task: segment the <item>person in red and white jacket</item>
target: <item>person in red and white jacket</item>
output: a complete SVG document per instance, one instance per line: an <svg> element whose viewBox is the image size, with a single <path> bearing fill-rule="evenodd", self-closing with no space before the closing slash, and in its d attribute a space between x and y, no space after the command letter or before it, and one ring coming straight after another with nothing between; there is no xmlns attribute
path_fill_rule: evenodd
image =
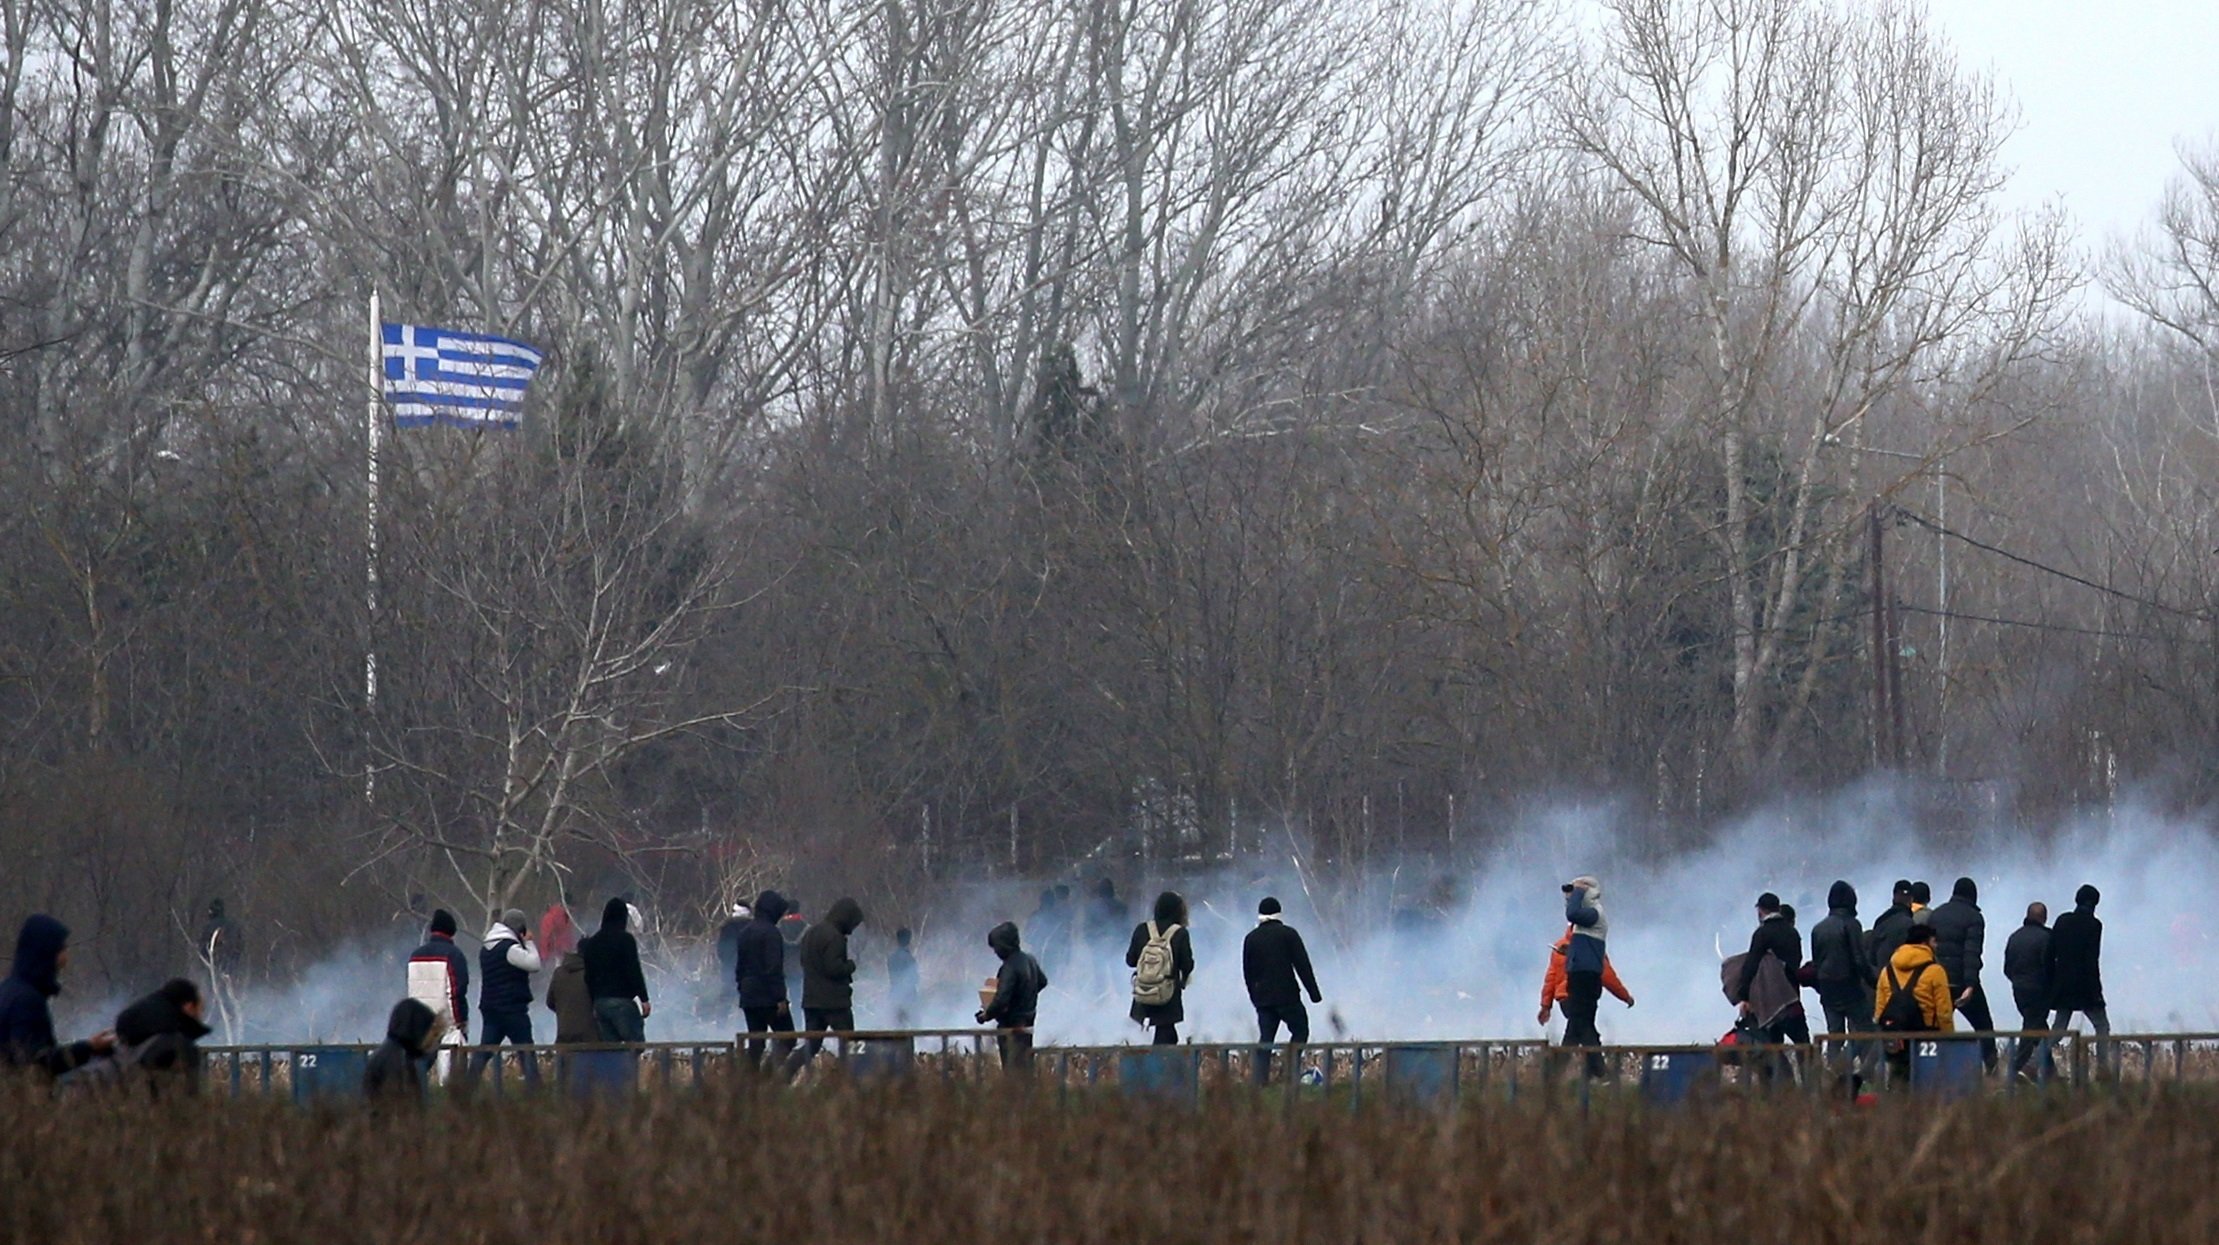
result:
<svg viewBox="0 0 2219 1245"><path fill-rule="evenodd" d="M441 1046L461 1046L468 1021L467 994L470 982L468 959L454 941L458 922L446 909L437 909L431 918L426 942L412 953L408 962L408 996L428 1006L446 1029ZM443 1051L436 1060L435 1079L444 1083L452 1070L452 1055Z"/></svg>

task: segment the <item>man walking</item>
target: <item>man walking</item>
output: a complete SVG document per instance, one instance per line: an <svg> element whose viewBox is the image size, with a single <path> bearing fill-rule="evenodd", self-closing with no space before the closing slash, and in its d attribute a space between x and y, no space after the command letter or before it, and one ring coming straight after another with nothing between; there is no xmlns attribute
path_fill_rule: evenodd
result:
<svg viewBox="0 0 2219 1245"><path fill-rule="evenodd" d="M776 890L764 890L752 906L752 920L740 935L735 973L739 1000L749 1034L790 1033L794 1030L785 967L786 946L777 926L786 911L786 899ZM749 1042L749 1063L760 1065L766 1045L759 1037ZM781 1061L793 1051L792 1040L780 1039L774 1048Z"/></svg>
<svg viewBox="0 0 2219 1245"><path fill-rule="evenodd" d="M2022 1032L2034 1033L2047 1031L2051 992L2049 956L2053 934L2047 927L2048 911L2042 902L2029 903L2022 926L2006 941L2004 971L2010 985ZM2031 1075L2025 1070L2036 1048L2044 1048L2043 1077L2049 1076L2055 1068L2044 1039L2021 1037L2016 1043L2010 1071L2014 1077Z"/></svg>
<svg viewBox="0 0 2219 1245"><path fill-rule="evenodd" d="M1243 940L1243 976L1258 1019L1259 1046L1254 1063L1254 1082L1260 1086L1268 1082L1273 1044L1283 1023L1288 1032L1290 1047L1299 1048L1308 1042L1310 1025L1301 994L1306 991L1312 1004L1323 1001L1305 945L1298 931L1283 922L1281 902L1275 897L1265 897L1259 905L1258 925Z"/></svg>
<svg viewBox="0 0 2219 1245"><path fill-rule="evenodd" d="M1936 959L1958 993L1955 1002L1956 1010L1974 1032L1992 1032L1995 1025L1980 977L1984 962L1985 920L1977 902L1977 885L1971 877L1959 877L1953 886L1951 900L1931 911L1927 922L1933 927ZM1983 1062L1990 1075L1997 1070L1998 1049L1992 1036L1980 1039Z"/></svg>
<svg viewBox="0 0 2219 1245"><path fill-rule="evenodd" d="M1877 973L1869 957L1866 934L1857 916L1857 893L1847 880L1836 880L1828 892L1828 915L1815 926L1810 935L1811 975L1819 995L1826 1031L1833 1034L1862 1033L1872 1030L1871 992ZM1861 1077L1870 1073L1871 1043L1859 1041L1850 1047L1852 1073Z"/></svg>
<svg viewBox="0 0 2219 1245"><path fill-rule="evenodd" d="M453 1053L449 1048L464 1044L468 1017L467 1002L470 976L466 957L453 941L458 927L455 917L442 907L431 914L425 942L412 953L408 962L408 995L431 1009L442 1028L433 1079L444 1085L453 1071Z"/></svg>
<svg viewBox="0 0 2219 1245"><path fill-rule="evenodd" d="M529 919L521 909L505 910L501 920L488 929L480 953L480 978L481 1046L493 1048L505 1041L528 1047L534 1042L529 1010L533 997L531 975L540 971L543 963L530 942ZM536 1088L540 1082L536 1053L526 1050L521 1056L523 1075L527 1085ZM475 1053L470 1060L470 1077L473 1082L498 1055L489 1048Z"/></svg>
<svg viewBox="0 0 2219 1245"><path fill-rule="evenodd" d="M855 899L844 897L835 902L824 919L808 927L799 945L805 1025L812 1033L834 1032L845 1033L854 1031L853 982L858 966L848 951L848 939L864 920L864 913ZM796 1076L821 1051L824 1038L812 1035L788 1063L788 1076Z"/></svg>
<svg viewBox="0 0 2219 1245"><path fill-rule="evenodd" d="M580 942L578 954L583 958L587 990L592 999L598 1034L603 1043L640 1043L645 1041L644 1021L652 1012L635 937L629 931L630 907L622 897L610 899L605 906L600 930Z"/></svg>
<svg viewBox="0 0 2219 1245"><path fill-rule="evenodd" d="M1891 962L1895 951L1902 945L1909 930L1915 920L1912 897L1913 883L1907 879L1899 879L1894 882L1891 893L1891 904L1873 923L1868 934L1867 962L1873 967L1875 979Z"/></svg>
<svg viewBox="0 0 2219 1245"><path fill-rule="evenodd" d="M1565 1047L1599 1048L1602 1044L1596 1018L1603 990L1608 924L1602 905L1602 889L1596 878L1583 874L1563 886L1567 923L1572 927L1564 958L1567 992L1563 1007L1567 1025L1561 1044ZM1605 1072L1600 1052L1589 1054L1586 1061L1587 1076L1598 1079Z"/></svg>
<svg viewBox="0 0 2219 1245"><path fill-rule="evenodd" d="M2098 1034L2100 1063L2106 1073L2116 1070L2116 1050L2105 1040L2111 1032L2100 974L2102 923L2094 914L2101 895L2094 885L2082 885L2075 894L2075 911L2059 916L2054 925L2047 960L2050 975L2051 1003L2055 1013L2049 1027L2054 1031L2066 1029L2073 1014L2085 1014Z"/></svg>

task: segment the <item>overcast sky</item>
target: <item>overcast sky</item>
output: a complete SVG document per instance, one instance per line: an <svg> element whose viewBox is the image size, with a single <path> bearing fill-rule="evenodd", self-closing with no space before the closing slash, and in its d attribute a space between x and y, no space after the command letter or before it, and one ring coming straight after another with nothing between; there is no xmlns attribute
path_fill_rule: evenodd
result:
<svg viewBox="0 0 2219 1245"><path fill-rule="evenodd" d="M2079 223L2083 245L2100 248L2114 233L2132 232L2145 222L2176 165L2175 139L2208 140L2219 130L2219 0L1931 0L1930 14L1954 41L1966 66L1991 70L2016 99L2023 114L2021 129L2005 152L2016 171L2011 193L2026 203L2060 198Z"/></svg>

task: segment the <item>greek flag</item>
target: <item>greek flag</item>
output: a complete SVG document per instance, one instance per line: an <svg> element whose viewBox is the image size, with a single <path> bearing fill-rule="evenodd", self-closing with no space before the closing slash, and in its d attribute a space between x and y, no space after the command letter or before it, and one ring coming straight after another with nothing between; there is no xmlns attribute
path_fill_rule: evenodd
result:
<svg viewBox="0 0 2219 1245"><path fill-rule="evenodd" d="M383 323L382 327L383 390L393 408L396 427L409 428L441 423L456 427L513 429L517 427L527 386L544 359L539 349L502 337L425 326Z"/></svg>

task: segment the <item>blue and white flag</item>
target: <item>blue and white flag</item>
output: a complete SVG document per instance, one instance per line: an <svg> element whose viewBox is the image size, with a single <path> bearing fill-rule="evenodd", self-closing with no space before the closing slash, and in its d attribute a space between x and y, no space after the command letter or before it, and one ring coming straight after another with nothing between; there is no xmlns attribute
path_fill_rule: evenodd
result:
<svg viewBox="0 0 2219 1245"><path fill-rule="evenodd" d="M543 361L542 352L528 344L501 337L426 326L383 323L383 390L393 408L396 427L408 428L440 423L458 427L513 429L519 424L521 406L530 380Z"/></svg>

